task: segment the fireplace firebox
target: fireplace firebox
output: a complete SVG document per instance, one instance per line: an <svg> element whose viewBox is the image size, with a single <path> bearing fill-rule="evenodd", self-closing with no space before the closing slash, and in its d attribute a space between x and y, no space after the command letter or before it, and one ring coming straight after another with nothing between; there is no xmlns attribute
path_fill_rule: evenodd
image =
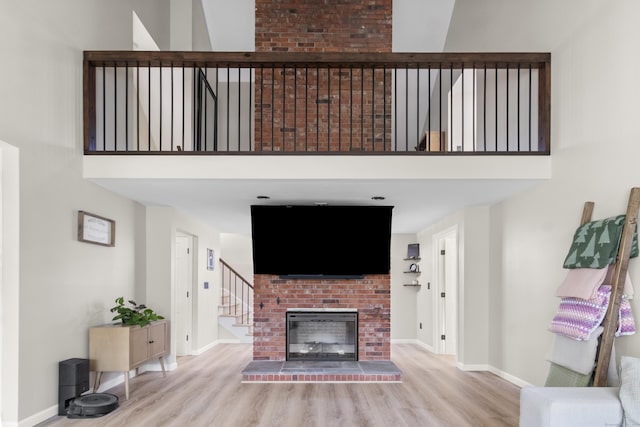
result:
<svg viewBox="0 0 640 427"><path fill-rule="evenodd" d="M288 311L286 315L286 360L291 361L299 360L318 361L358 361L358 312L308 312Z"/></svg>

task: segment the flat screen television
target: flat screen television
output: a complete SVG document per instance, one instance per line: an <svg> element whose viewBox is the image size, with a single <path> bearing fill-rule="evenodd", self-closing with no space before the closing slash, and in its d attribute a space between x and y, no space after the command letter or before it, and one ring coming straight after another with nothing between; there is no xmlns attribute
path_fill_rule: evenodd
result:
<svg viewBox="0 0 640 427"><path fill-rule="evenodd" d="M346 278L355 278L370 274L388 274L390 270L390 250L392 206L373 206L259 205L253 205L251 209L252 243L254 273L303 278L333 277Z"/></svg>

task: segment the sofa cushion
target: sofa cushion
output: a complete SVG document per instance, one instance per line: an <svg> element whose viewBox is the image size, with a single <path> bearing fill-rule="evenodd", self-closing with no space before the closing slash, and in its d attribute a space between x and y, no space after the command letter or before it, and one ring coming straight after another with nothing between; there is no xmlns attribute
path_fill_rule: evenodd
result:
<svg viewBox="0 0 640 427"><path fill-rule="evenodd" d="M614 387L540 387L528 386L521 389L519 427L589 427L620 426L623 419L622 407L618 398L618 389Z"/></svg>
<svg viewBox="0 0 640 427"><path fill-rule="evenodd" d="M625 426L640 426L640 358L626 356L622 356L620 364L620 385L619 396L624 412Z"/></svg>

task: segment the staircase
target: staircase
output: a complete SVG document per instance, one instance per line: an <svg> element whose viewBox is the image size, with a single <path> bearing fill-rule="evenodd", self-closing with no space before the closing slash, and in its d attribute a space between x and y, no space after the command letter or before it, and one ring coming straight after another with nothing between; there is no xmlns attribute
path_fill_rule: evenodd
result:
<svg viewBox="0 0 640 427"><path fill-rule="evenodd" d="M253 286L237 272L224 261L220 258L220 263L222 270L222 290L221 299L219 307L219 325L229 332L240 342L245 343L249 343L253 342Z"/></svg>

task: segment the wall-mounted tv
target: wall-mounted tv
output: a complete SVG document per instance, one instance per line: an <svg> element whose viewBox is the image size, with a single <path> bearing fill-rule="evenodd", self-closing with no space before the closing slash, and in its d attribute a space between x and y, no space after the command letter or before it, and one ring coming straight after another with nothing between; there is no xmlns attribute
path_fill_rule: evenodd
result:
<svg viewBox="0 0 640 427"><path fill-rule="evenodd" d="M251 213L254 273L304 278L331 277L359 277L370 274L388 274L390 270L390 250L392 206L369 206L263 205L253 205L251 209Z"/></svg>

